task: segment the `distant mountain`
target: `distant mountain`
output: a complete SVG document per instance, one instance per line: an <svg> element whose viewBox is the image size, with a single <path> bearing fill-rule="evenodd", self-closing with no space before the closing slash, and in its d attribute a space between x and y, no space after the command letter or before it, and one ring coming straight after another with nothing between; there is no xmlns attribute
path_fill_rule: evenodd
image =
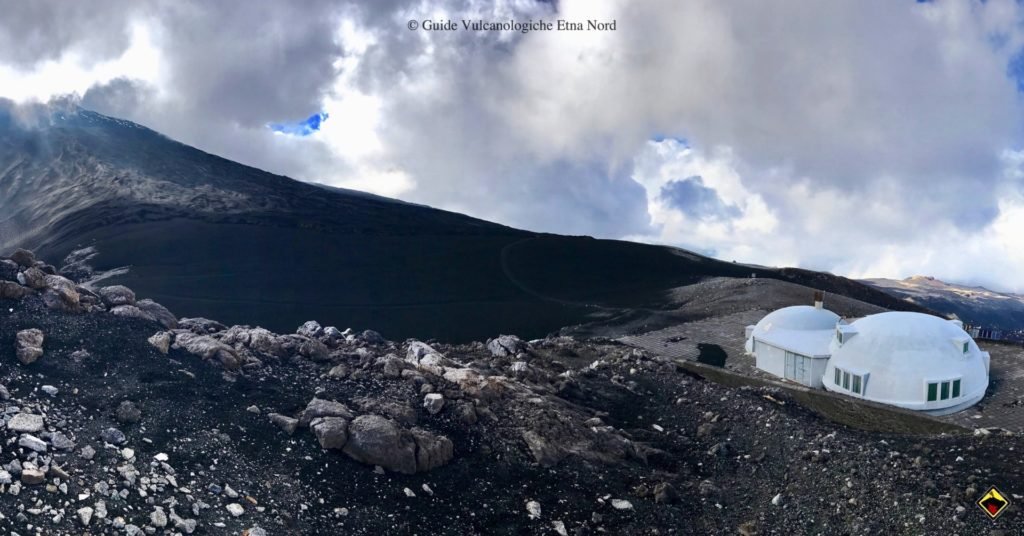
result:
<svg viewBox="0 0 1024 536"><path fill-rule="evenodd" d="M22 109L0 99L0 249L31 248L46 258L59 259L79 247L96 246L101 254L92 262L99 271L129 266L106 284L122 283L167 306L180 316L205 316L232 323L252 323L285 333L311 317L341 327L374 327L392 339L419 337L461 342L510 332L529 337L544 335L566 325L583 323L610 308L658 307L668 290L712 276L779 278L854 297L886 307L916 308L884 293L844 278L799 270L778 270L723 262L678 249L624 242L531 233L449 212L354 191L313 185L245 166L181 144L147 128L69 105Z"/></svg>
<svg viewBox="0 0 1024 536"><path fill-rule="evenodd" d="M864 282L907 301L930 308L941 313L954 314L965 322L1004 329L1024 329L1024 296L993 291L983 287L961 285L944 282L933 277L923 276L913 276L902 280L896 280L880 278L863 280Z"/></svg>

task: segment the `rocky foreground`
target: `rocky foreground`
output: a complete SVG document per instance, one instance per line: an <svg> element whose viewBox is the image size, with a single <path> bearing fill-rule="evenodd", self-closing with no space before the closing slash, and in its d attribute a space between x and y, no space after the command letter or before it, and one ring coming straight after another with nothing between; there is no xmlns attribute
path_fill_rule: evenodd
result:
<svg viewBox="0 0 1024 536"><path fill-rule="evenodd" d="M1020 534L1024 483L1021 438L1007 433L931 437L885 436L845 428L809 413L776 389L732 389L694 378L669 363L608 340L555 337L529 342L508 335L477 344L453 346L427 341L390 342L374 331L341 330L310 321L291 334L180 317L124 287L91 285L90 250L73 253L58 270L21 249L0 262L0 360L3 372L0 466L0 532L15 534L742 534ZM974 503L991 484L999 487L1017 503L993 523Z"/></svg>

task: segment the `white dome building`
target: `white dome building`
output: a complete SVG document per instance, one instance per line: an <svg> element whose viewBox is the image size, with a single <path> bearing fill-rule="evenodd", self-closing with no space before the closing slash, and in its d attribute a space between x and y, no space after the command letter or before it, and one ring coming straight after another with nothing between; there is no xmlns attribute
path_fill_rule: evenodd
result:
<svg viewBox="0 0 1024 536"><path fill-rule="evenodd" d="M822 379L830 354L829 345L835 337L836 327L841 318L831 311L824 309L820 300L816 300L815 306L794 306L782 308L767 315L755 325L747 327L745 348L747 353L755 356L756 367L777 376L816 388L822 387Z"/></svg>
<svg viewBox="0 0 1024 536"><path fill-rule="evenodd" d="M989 380L989 354L980 350L976 343L962 328L962 323L920 313L900 312L886 312L865 317L848 324L837 325L829 345L830 358L822 381L827 390L882 403L939 415L957 412L976 403L984 396Z"/></svg>

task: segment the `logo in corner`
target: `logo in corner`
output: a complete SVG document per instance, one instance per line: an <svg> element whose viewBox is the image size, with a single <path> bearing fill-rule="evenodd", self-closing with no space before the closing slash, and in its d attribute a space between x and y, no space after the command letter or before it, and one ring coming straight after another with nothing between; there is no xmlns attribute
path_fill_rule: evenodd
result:
<svg viewBox="0 0 1024 536"><path fill-rule="evenodd" d="M993 485L977 502L978 506L993 520L997 518L1006 510L1010 503L1006 496L995 487Z"/></svg>

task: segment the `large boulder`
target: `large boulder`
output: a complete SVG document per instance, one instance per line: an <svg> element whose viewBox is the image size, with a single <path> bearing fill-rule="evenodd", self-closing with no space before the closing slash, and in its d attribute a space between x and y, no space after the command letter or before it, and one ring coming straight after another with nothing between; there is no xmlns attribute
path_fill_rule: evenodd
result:
<svg viewBox="0 0 1024 536"><path fill-rule="evenodd" d="M415 364L419 364L422 359L427 356L436 355L440 356L439 352L438 352L429 345L420 341L413 340L409 342L407 348L406 361Z"/></svg>
<svg viewBox="0 0 1024 536"><path fill-rule="evenodd" d="M99 288L97 292L107 306L112 307L128 305L135 305L136 299L135 293L130 289L121 285L115 285Z"/></svg>
<svg viewBox="0 0 1024 536"><path fill-rule="evenodd" d="M111 308L110 312L115 315L123 317L144 319L152 322L156 322L156 318L134 305L120 305Z"/></svg>
<svg viewBox="0 0 1024 536"><path fill-rule="evenodd" d="M158 332L146 340L148 342L164 355L168 354L172 339L172 333L168 332Z"/></svg>
<svg viewBox="0 0 1024 536"><path fill-rule="evenodd" d="M178 327L177 317L161 304L149 299L138 300L135 304L137 308L151 316L166 329L174 329Z"/></svg>
<svg viewBox="0 0 1024 536"><path fill-rule="evenodd" d="M46 287L46 281L45 279L47 274L38 268L33 267L25 270L17 275L17 279L19 283L33 289L40 290Z"/></svg>
<svg viewBox="0 0 1024 536"><path fill-rule="evenodd" d="M406 474L413 474L417 471L416 450L416 442L412 434L392 420L376 415L363 415L350 422L348 429L348 439L343 450L347 455L360 462L380 466L390 470Z"/></svg>
<svg viewBox="0 0 1024 536"><path fill-rule="evenodd" d="M36 259L34 253L28 250L18 248L15 252L11 254L10 259L19 265L26 268L34 266Z"/></svg>
<svg viewBox="0 0 1024 536"><path fill-rule="evenodd" d="M323 327L317 322L312 320L306 322L296 330L297 334L305 337L314 338L318 337L323 334Z"/></svg>
<svg viewBox="0 0 1024 536"><path fill-rule="evenodd" d="M321 417L339 417L351 420L354 416L353 412L343 403L317 398L313 398L308 404L301 414L299 420L299 424L304 427L310 425L312 420Z"/></svg>
<svg viewBox="0 0 1024 536"><path fill-rule="evenodd" d="M173 346L177 349L182 349L207 361L215 360L221 364L225 369L232 370L238 369L242 361L235 349L223 343L208 335L198 335L194 333L177 329Z"/></svg>
<svg viewBox="0 0 1024 536"><path fill-rule="evenodd" d="M310 427L322 448L327 449L341 449L345 446L348 436L347 437L348 420L341 417L319 417L310 422Z"/></svg>
<svg viewBox="0 0 1024 536"><path fill-rule="evenodd" d="M56 275L46 275L44 279L46 287L43 296L44 301L49 308L58 310L73 311L77 310L79 306L80 296L75 284L70 280L62 276Z"/></svg>
<svg viewBox="0 0 1024 536"><path fill-rule="evenodd" d="M12 299L19 300L32 293L33 291L31 288L23 286L15 282L9 281L0 281L0 299Z"/></svg>
<svg viewBox="0 0 1024 536"><path fill-rule="evenodd" d="M44 333L38 329L28 329L20 331L16 334L16 355L18 360L22 363L27 365L32 363L39 359L43 354Z"/></svg>
<svg viewBox="0 0 1024 536"><path fill-rule="evenodd" d="M445 465L453 458L454 452L454 447L452 441L446 437L434 434L425 430L414 427L411 431L417 446L416 461L417 467L417 471L424 472Z"/></svg>
<svg viewBox="0 0 1024 536"><path fill-rule="evenodd" d="M522 352L526 351L528 347L527 343L515 336L511 335L500 335L500 336L487 342L486 346L493 356L498 357L513 357Z"/></svg>

